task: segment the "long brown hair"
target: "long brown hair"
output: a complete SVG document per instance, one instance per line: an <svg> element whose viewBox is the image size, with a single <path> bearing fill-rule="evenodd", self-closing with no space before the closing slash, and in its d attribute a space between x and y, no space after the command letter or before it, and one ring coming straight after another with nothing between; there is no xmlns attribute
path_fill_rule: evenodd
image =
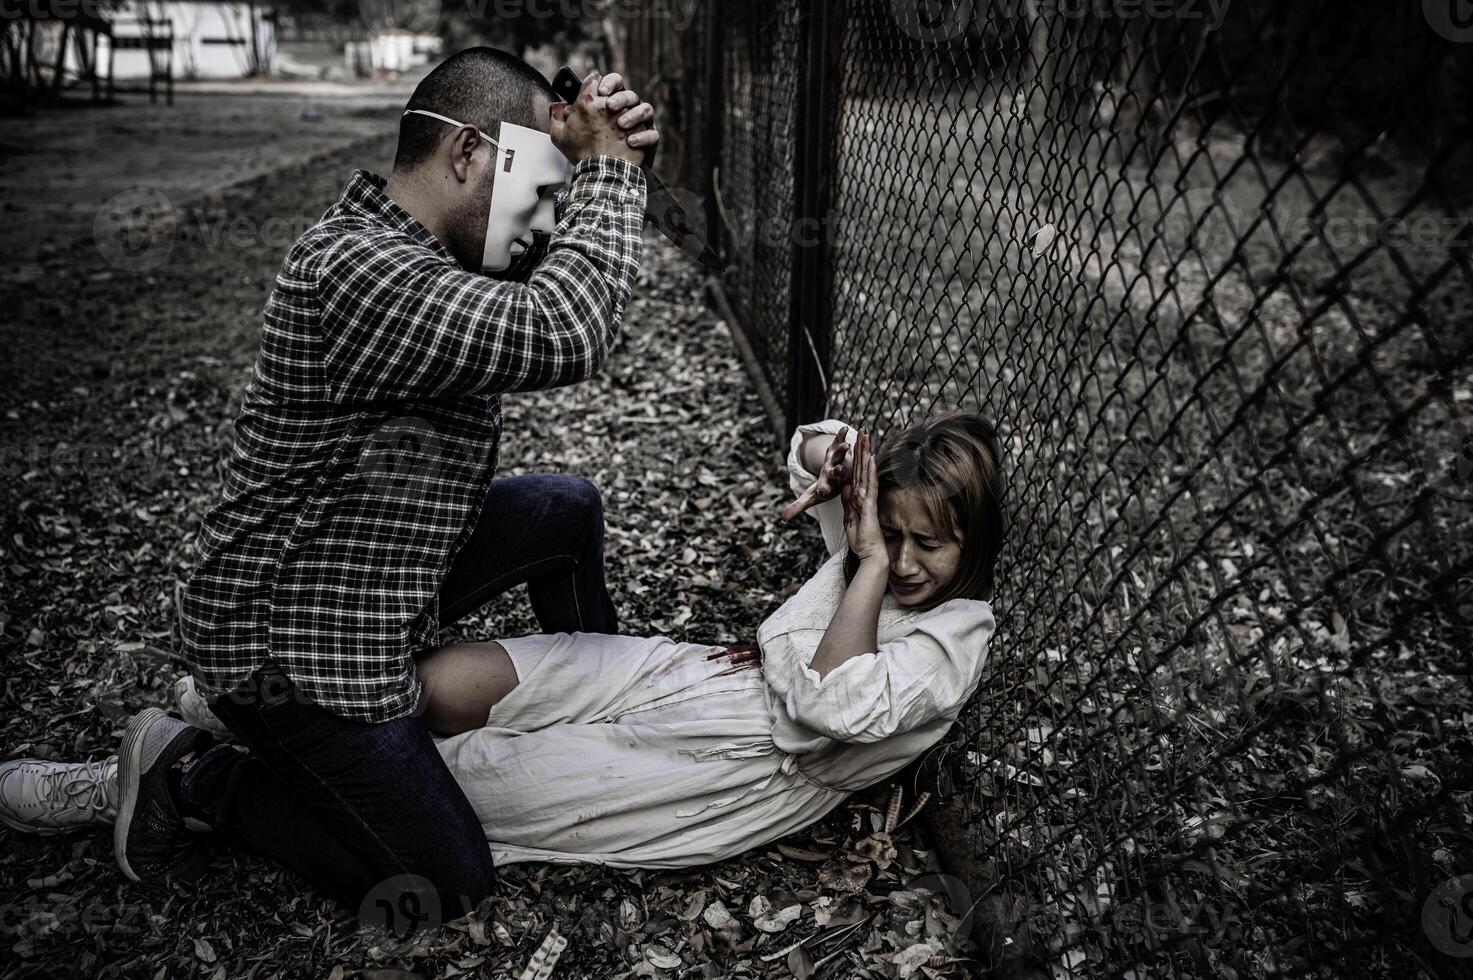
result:
<svg viewBox="0 0 1473 980"><path fill-rule="evenodd" d="M992 599L996 566L1007 527L999 438L993 425L978 415L955 410L942 413L895 433L881 445L876 461L880 493L901 488L917 494L938 534L961 544L961 555L956 575L923 607L929 609L955 598ZM858 568L858 558L851 550L846 559L846 578L852 579Z"/></svg>

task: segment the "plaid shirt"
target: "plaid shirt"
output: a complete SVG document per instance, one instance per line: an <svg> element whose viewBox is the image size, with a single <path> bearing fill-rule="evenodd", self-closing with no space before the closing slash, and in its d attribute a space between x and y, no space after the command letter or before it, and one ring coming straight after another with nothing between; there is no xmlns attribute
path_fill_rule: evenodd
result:
<svg viewBox="0 0 1473 980"><path fill-rule="evenodd" d="M384 178L358 170L335 205L291 247L266 305L260 349L238 418L222 499L205 517L197 537L197 563L179 607L183 655L207 697L225 693L271 657L310 699L336 714L370 723L414 713L421 695L411 655L438 641L438 588L457 550L475 525L495 465L502 422L498 392L551 388L585 379L597 371L614 341L640 258L645 186L641 170L626 161L604 155L577 163L547 251L523 256L518 267L536 267L521 283L465 271L429 231L383 193Z"/></svg>

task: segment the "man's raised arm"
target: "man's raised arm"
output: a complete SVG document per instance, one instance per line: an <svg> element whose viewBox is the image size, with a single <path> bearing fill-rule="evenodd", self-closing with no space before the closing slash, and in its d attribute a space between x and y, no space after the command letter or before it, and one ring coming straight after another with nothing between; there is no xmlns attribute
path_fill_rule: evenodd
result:
<svg viewBox="0 0 1473 980"><path fill-rule="evenodd" d="M580 161L573 169L571 192L545 258L526 284L500 281L454 267L420 245L385 231L348 236L324 253L319 279L327 375L335 402L438 397L556 387L581 380L597 372L614 341L639 264L646 193L642 171L627 159L601 154Z"/></svg>

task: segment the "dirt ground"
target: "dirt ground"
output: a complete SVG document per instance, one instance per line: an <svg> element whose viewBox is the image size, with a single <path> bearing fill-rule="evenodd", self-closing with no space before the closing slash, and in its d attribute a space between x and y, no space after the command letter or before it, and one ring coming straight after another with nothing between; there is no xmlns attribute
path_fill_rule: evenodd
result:
<svg viewBox="0 0 1473 980"><path fill-rule="evenodd" d="M116 105L77 104L27 117L0 118L0 160L7 176L0 188L0 244L13 266L32 267L40 255L86 235L120 195L149 188L177 207L185 207L214 191L379 134L395 117L415 82L415 78L351 85L311 82L177 83L175 105L150 104L146 93L123 92Z"/></svg>
<svg viewBox="0 0 1473 980"><path fill-rule="evenodd" d="M178 214L165 228L143 227L125 252L111 252L90 234L83 203L113 192L87 183L82 161L65 180L76 208L60 212L81 232L69 245L52 221L28 274L0 277L8 356L0 364L0 637L7 663L0 699L0 755L78 759L108 755L130 714L162 702L179 666L172 656L176 592L190 570L192 535L217 493L236 408L253 360L261 309L297 216L320 214L354 166L384 167L393 148L390 136L357 139L385 122L366 106L331 123L342 148L310 162L323 140L282 137L291 150L268 176L194 199L198 140L172 141L156 121L153 166L140 133L131 136L136 170L167 189ZM659 873L520 866L505 870L500 895L467 922L406 944L366 932L290 872L222 845L204 882L171 892L130 886L115 869L106 832L36 839L0 829L0 975L20 977L517 976L553 929L568 940L555 977L804 975L823 956L833 955L822 976L969 976L958 924L922 884L936 884L934 858L906 825L883 847L884 787L792 839L712 868ZM609 576L625 630L706 641L751 640L760 621L819 563L821 544L814 527L780 525L775 516L787 492L774 441L723 324L702 304L700 276L673 249L647 235L647 252L619 347L597 380L557 391L507 398L501 474L537 469L583 474L601 486L607 503ZM515 635L535 628L519 592L500 600L454 632L463 636ZM62 180L38 164L6 200L26 202ZM97 112L121 131L163 111ZM834 945L790 954L785 947L825 929ZM264 170L273 152L241 136L242 154ZM202 96L194 118L219 119Z"/></svg>

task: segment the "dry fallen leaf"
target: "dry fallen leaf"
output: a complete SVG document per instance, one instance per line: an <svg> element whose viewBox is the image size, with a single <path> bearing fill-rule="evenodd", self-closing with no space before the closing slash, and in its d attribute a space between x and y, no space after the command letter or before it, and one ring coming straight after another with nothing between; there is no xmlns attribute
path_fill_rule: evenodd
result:
<svg viewBox="0 0 1473 980"><path fill-rule="evenodd" d="M700 916L705 907L708 897L707 891L700 889L690 895L678 917L687 922L693 921Z"/></svg>
<svg viewBox="0 0 1473 980"><path fill-rule="evenodd" d="M897 851L891 840L890 835L885 833L877 833L860 840L854 847L853 853L863 859L875 863L880 870L888 868L897 855Z"/></svg>
<svg viewBox="0 0 1473 980"><path fill-rule="evenodd" d="M843 859L831 860L819 871L819 882L826 887L839 892L850 893L862 891L868 883L872 875L868 863L857 863Z"/></svg>
<svg viewBox="0 0 1473 980"><path fill-rule="evenodd" d="M683 965L682 958L666 946L660 943L651 943L644 948L644 954L647 960L655 967L669 970L678 968Z"/></svg>
<svg viewBox="0 0 1473 980"><path fill-rule="evenodd" d="M796 860L815 863L821 863L830 859L831 854L789 846L782 844L778 844L777 849L779 853L786 857Z"/></svg>
<svg viewBox="0 0 1473 980"><path fill-rule="evenodd" d="M801 917L803 908L802 904L794 904L778 910L774 910L769 900L762 895L753 898L749 907L749 914L757 930L770 934L784 931L788 926Z"/></svg>
<svg viewBox="0 0 1473 980"><path fill-rule="evenodd" d="M1057 230L1053 224L1045 224L1034 234L1031 249L1033 257L1041 257L1052 244L1057 236Z"/></svg>
<svg viewBox="0 0 1473 980"><path fill-rule="evenodd" d="M891 956L891 961L896 967L899 978L908 978L914 974L937 952L937 948L929 943L917 943Z"/></svg>
<svg viewBox="0 0 1473 980"><path fill-rule="evenodd" d="M739 929L740 925L739 921L734 918L719 899L710 903L703 912L703 920L714 929L723 931Z"/></svg>
<svg viewBox="0 0 1473 980"><path fill-rule="evenodd" d="M804 946L798 945L789 952L786 962L790 972L799 980L808 980L816 974L816 965L812 956Z"/></svg>

